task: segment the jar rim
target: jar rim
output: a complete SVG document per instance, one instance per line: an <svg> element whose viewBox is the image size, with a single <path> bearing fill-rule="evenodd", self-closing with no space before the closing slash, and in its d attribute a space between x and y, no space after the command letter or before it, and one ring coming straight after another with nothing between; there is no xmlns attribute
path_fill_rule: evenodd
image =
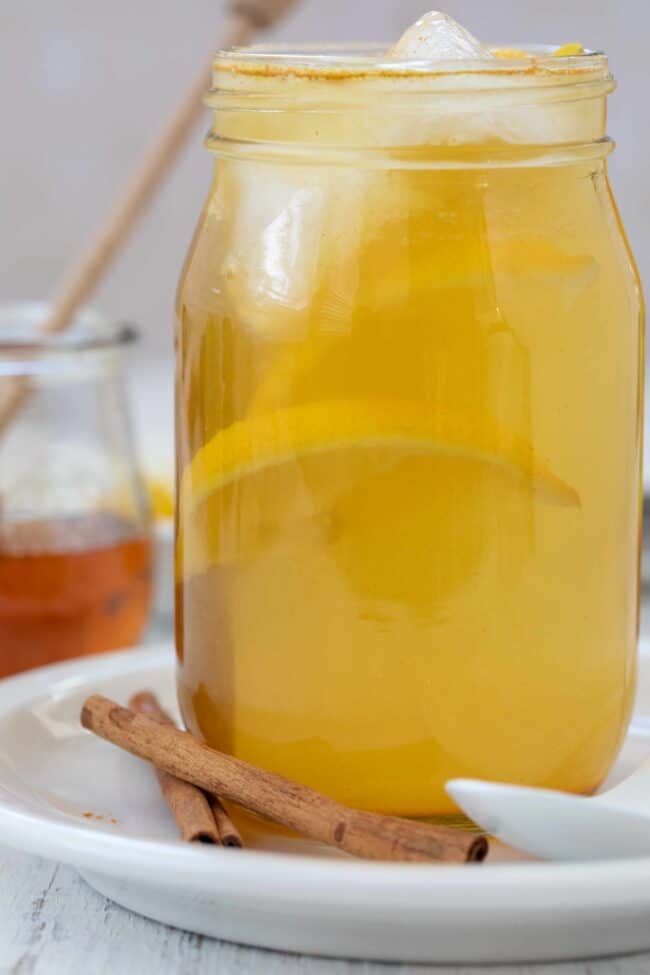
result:
<svg viewBox="0 0 650 975"><path fill-rule="evenodd" d="M501 57L485 59L460 59L451 61L411 60L391 60L385 57L389 44L340 43L325 46L318 44L262 44L216 51L213 64L216 77L227 75L264 78L307 79L318 81L346 81L377 78L408 79L419 78L470 77L480 86L480 78L506 78L511 81L555 80L559 83L594 73L609 77L608 58L602 51L588 50L576 55L555 55L560 45L536 44L488 44L490 50L508 48L525 52L525 57Z"/></svg>
<svg viewBox="0 0 650 975"><path fill-rule="evenodd" d="M89 308L84 309L76 315L71 325L65 331L45 335L40 329L51 307L47 302L16 301L0 304L0 357L9 357L15 354L30 357L119 349L132 345L139 339L139 331L132 323L107 317Z"/></svg>

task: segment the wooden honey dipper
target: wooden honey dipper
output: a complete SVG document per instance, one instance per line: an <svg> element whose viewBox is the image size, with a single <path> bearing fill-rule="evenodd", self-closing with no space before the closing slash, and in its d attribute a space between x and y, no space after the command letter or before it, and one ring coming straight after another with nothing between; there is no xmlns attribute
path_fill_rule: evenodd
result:
<svg viewBox="0 0 650 975"><path fill-rule="evenodd" d="M46 336L62 332L71 324L76 314L94 292L123 247L138 221L144 214L168 174L202 114L202 99L212 81L212 56L200 72L160 132L142 156L122 190L91 239L67 270L56 289L49 314L41 328L41 335ZM225 49L246 44L257 33L272 27L295 5L296 0L230 0L227 17L217 40L217 49ZM31 392L26 377L14 377L6 381L0 401L0 435L1 437Z"/></svg>

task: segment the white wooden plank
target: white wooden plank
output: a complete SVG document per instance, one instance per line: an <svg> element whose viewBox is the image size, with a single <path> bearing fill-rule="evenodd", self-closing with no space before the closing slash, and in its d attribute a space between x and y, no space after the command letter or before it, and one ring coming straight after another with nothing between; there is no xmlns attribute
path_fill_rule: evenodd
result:
<svg viewBox="0 0 650 975"><path fill-rule="evenodd" d="M100 897L71 869L0 848L0 975L103 975L112 970L137 975L299 975L478 975L624 975L649 975L650 955L567 964L498 968L410 966L327 960L252 949L207 939L141 918Z"/></svg>

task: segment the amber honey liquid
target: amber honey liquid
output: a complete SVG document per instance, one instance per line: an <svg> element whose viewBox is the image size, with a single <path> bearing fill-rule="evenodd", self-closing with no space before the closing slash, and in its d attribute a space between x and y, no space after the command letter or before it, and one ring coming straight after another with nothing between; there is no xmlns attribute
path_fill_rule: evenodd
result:
<svg viewBox="0 0 650 975"><path fill-rule="evenodd" d="M149 539L132 535L122 520L108 516L89 516L85 518L28 523L4 530L0 547L0 676L4 677L21 671L75 657L131 646L139 639L148 615L151 584L151 553Z"/></svg>
<svg viewBox="0 0 650 975"><path fill-rule="evenodd" d="M318 172L316 167L222 158L179 293L179 691L184 714L193 732L247 760L301 780L353 805L420 816L450 810L443 783L452 776L478 776L588 793L603 779L621 745L630 712L635 677L640 449L640 298L601 159L527 162L501 148L499 166L477 166L482 146L454 150L456 166L405 167ZM276 196L255 210L255 195L268 179Z"/></svg>

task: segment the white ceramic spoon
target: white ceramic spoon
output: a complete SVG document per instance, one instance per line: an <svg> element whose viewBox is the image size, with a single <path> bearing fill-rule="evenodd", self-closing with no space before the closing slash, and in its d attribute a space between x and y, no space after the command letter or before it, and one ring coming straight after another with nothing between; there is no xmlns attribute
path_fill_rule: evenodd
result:
<svg viewBox="0 0 650 975"><path fill-rule="evenodd" d="M515 786L470 779L454 779L445 784L447 792L468 816L490 834L510 845L544 859L561 860L580 860L650 856L650 758L620 784L594 797L585 797L547 790Z"/></svg>

